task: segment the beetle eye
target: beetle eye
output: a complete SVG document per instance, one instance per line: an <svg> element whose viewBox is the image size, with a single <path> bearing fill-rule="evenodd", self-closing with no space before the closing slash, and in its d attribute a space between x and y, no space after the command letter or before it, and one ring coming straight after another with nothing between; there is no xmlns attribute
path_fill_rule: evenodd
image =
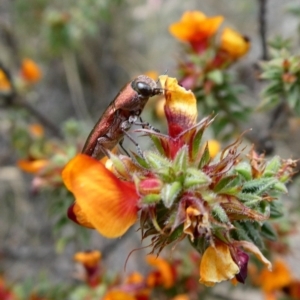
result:
<svg viewBox="0 0 300 300"><path fill-rule="evenodd" d="M133 89L140 95L144 97L148 97L152 96L153 92L153 90L147 83L139 81L135 82L133 82L132 85Z"/></svg>

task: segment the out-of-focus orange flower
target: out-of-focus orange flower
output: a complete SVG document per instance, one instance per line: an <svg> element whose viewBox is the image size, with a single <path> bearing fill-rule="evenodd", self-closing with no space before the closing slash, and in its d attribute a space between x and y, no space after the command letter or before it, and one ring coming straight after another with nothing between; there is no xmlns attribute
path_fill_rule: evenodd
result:
<svg viewBox="0 0 300 300"><path fill-rule="evenodd" d="M79 252L74 255L74 260L80 263L81 263L84 268L85 272L82 276L78 277L83 280L86 281L89 286L94 287L98 286L101 281L100 272L100 268L101 252L100 252L96 250L92 251L89 251Z"/></svg>
<svg viewBox="0 0 300 300"><path fill-rule="evenodd" d="M42 125L38 124L33 124L29 125L29 131L32 136L36 138L40 138L44 136L44 129Z"/></svg>
<svg viewBox="0 0 300 300"><path fill-rule="evenodd" d="M91 267L95 267L93 266L98 265L101 259L101 252L95 250L93 251L89 251L79 252L74 255L74 260L81 263L86 266Z"/></svg>
<svg viewBox="0 0 300 300"><path fill-rule="evenodd" d="M152 266L156 268L156 270L152 272L149 273L147 279L147 285L150 287L158 286L160 285L167 289L172 287L174 284L175 280L175 276L174 271L172 267L169 262L164 259L157 257L153 255L148 255L146 258L147 263Z"/></svg>
<svg viewBox="0 0 300 300"><path fill-rule="evenodd" d="M5 93L10 91L11 89L11 85L10 81L7 77L5 73L0 68L0 92L4 92Z"/></svg>
<svg viewBox="0 0 300 300"><path fill-rule="evenodd" d="M180 21L172 24L169 28L170 33L179 40L191 43L192 46L196 52L200 52L207 47L208 41L216 32L221 24L223 20L223 16L208 17L200 11L186 11L183 15Z"/></svg>
<svg viewBox="0 0 300 300"><path fill-rule="evenodd" d="M111 238L118 237L124 234L136 221L138 209L137 204L139 197L136 192L134 183L120 180L100 162L86 155L79 154L67 164L62 173L63 180L66 186L74 195L76 199L76 203L80 208L80 212L85 216L85 220L106 237Z"/></svg>
<svg viewBox="0 0 300 300"><path fill-rule="evenodd" d="M29 83L35 83L39 81L41 79L42 75L40 68L38 66L33 60L27 58L22 61L21 70L21 76Z"/></svg>
<svg viewBox="0 0 300 300"><path fill-rule="evenodd" d="M231 59L235 60L241 57L247 53L249 49L250 45L249 39L241 35L236 31L230 28L225 28L222 33L221 38L221 42L220 49L225 52L229 55Z"/></svg>
<svg viewBox="0 0 300 300"><path fill-rule="evenodd" d="M117 290L112 290L114 291L110 291L104 296L103 300L136 300L135 296L132 295L126 292Z"/></svg>
<svg viewBox="0 0 300 300"><path fill-rule="evenodd" d="M136 283L134 284L143 282L144 278L143 275L138 272L133 272L133 273L129 275L126 279L125 283L129 284Z"/></svg>
<svg viewBox="0 0 300 300"><path fill-rule="evenodd" d="M49 164L49 160L45 159L30 160L22 159L20 160L18 160L17 164L20 169L26 172L35 174L38 173Z"/></svg>
<svg viewBox="0 0 300 300"><path fill-rule="evenodd" d="M258 275L255 279L255 283L256 283L261 287L264 292L268 293L280 290L284 287L289 285L292 281L292 277L290 269L288 267L284 261L278 259L273 263L273 267L272 271L271 271L266 268L263 269Z"/></svg>
<svg viewBox="0 0 300 300"><path fill-rule="evenodd" d="M175 297L171 299L173 300L190 300L190 297L186 294L182 294L178 295Z"/></svg>
<svg viewBox="0 0 300 300"><path fill-rule="evenodd" d="M200 268L200 279L199 281L207 286L213 286L217 283L225 280L229 280L235 277L240 271L239 267L234 261L231 256L229 248L226 244L222 243L217 243L214 247L210 246L206 249L201 259Z"/></svg>

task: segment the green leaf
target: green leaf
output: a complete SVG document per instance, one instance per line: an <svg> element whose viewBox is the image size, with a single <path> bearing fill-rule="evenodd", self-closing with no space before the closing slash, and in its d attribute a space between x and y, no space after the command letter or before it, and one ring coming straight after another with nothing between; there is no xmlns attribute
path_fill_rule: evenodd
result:
<svg viewBox="0 0 300 300"><path fill-rule="evenodd" d="M213 216L217 218L217 220L218 220L223 223L228 223L230 222L227 215L225 211L220 205L216 203L213 207L212 214L213 212Z"/></svg>
<svg viewBox="0 0 300 300"><path fill-rule="evenodd" d="M177 152L173 162L173 167L175 171L180 171L184 172L186 170L188 163L188 147L189 146L185 145Z"/></svg>
<svg viewBox="0 0 300 300"><path fill-rule="evenodd" d="M162 144L161 138L159 138L153 134L151 136L151 140L152 140L156 148L161 155L165 155L165 152L163 147Z"/></svg>
<svg viewBox="0 0 300 300"><path fill-rule="evenodd" d="M236 197L240 200L246 204L248 203L246 202L249 202L253 203L253 201L254 201L258 202L262 200L262 197L254 194L240 192Z"/></svg>
<svg viewBox="0 0 300 300"><path fill-rule="evenodd" d="M272 226L269 222L266 222L262 225L261 230L261 235L266 238L272 241L276 241L278 237L277 233L276 232Z"/></svg>
<svg viewBox="0 0 300 300"><path fill-rule="evenodd" d="M234 167L234 170L245 179L248 181L252 179L252 174L251 165L249 163L245 162L242 162L240 163Z"/></svg>
<svg viewBox="0 0 300 300"><path fill-rule="evenodd" d="M145 151L144 154L145 159L152 169L158 169L171 167L171 162L166 158L159 154L152 151Z"/></svg>
<svg viewBox="0 0 300 300"><path fill-rule="evenodd" d="M158 194L149 194L145 196L144 196L141 201L143 203L141 204L145 204L149 205L158 203L161 200L161 196Z"/></svg>
<svg viewBox="0 0 300 300"><path fill-rule="evenodd" d="M193 139L192 146L192 161L194 161L198 157L201 145L202 138L205 126L204 128L199 129Z"/></svg>
<svg viewBox="0 0 300 300"><path fill-rule="evenodd" d="M193 168L188 168L185 175L184 182L184 187L188 189L191 188L193 188L205 186L209 185L211 182L211 178L205 174L205 173L200 170Z"/></svg>
<svg viewBox="0 0 300 300"><path fill-rule="evenodd" d="M224 77L222 71L221 71L217 69L213 71L212 71L207 74L207 78L209 79L218 85L219 85L223 84L224 80Z"/></svg>
<svg viewBox="0 0 300 300"><path fill-rule="evenodd" d="M281 218L283 215L283 209L282 205L283 206L281 202L272 201L271 203L270 201L270 218L273 219Z"/></svg>
<svg viewBox="0 0 300 300"><path fill-rule="evenodd" d="M225 177L221 179L213 189L214 192L217 193L222 193L225 188L231 187L237 184L237 182L235 180L237 176L235 175L232 175Z"/></svg>
<svg viewBox="0 0 300 300"><path fill-rule="evenodd" d="M275 186L273 185L279 181L275 178L258 178L250 181L246 182L245 183L242 190L243 193L249 193L258 195L263 193Z"/></svg>
<svg viewBox="0 0 300 300"><path fill-rule="evenodd" d="M265 168L264 172L262 176L265 177L272 177L277 174L281 166L281 160L279 156L277 155L278 156L274 156L267 164Z"/></svg>
<svg viewBox="0 0 300 300"><path fill-rule="evenodd" d="M161 197L165 207L170 208L173 204L177 197L181 191L182 190L182 186L180 182L176 181L170 184L165 184L161 191Z"/></svg>
<svg viewBox="0 0 300 300"><path fill-rule="evenodd" d="M199 169L203 168L203 167L209 163L210 159L210 155L208 145L208 144L207 142L203 153L198 166Z"/></svg>

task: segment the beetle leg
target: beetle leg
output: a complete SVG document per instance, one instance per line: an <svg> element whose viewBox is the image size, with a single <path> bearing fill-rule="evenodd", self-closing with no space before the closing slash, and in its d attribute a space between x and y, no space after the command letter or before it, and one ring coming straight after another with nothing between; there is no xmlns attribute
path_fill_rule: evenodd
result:
<svg viewBox="0 0 300 300"><path fill-rule="evenodd" d="M120 148L124 151L127 156L130 157L130 155L126 149L125 149L123 145L124 139L121 139L119 142L119 144Z"/></svg>
<svg viewBox="0 0 300 300"><path fill-rule="evenodd" d="M129 133L125 130L123 132L128 138L135 146L137 150L137 152L143 159L144 157L142 151L139 145Z"/></svg>

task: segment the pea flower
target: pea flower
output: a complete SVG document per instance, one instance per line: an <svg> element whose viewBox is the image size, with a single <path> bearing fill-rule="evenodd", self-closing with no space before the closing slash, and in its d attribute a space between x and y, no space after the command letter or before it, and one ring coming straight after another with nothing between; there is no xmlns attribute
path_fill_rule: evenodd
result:
<svg viewBox="0 0 300 300"><path fill-rule="evenodd" d="M268 219L273 218L273 213L277 208L275 199L287 191L284 183L293 175L294 160L282 160L278 156L268 161L252 149L246 157L240 148L241 137L221 151L216 156L211 154L209 144L202 141L204 131L213 122L213 118L209 116L197 122L198 111L194 94L179 86L176 79L160 75L160 82L165 91L165 104L164 109L168 130L166 134L149 129L138 129L137 131L149 136L153 142L153 148L144 151L142 157L136 154L131 157L110 153L111 166L108 170L100 161L80 153L68 163L62 174L65 185L74 195L76 200L69 210L69 217L80 225L95 229L108 238L120 237L139 220L142 238L151 237L153 252L160 253L167 245L187 239L202 256L200 263L200 282L209 286L225 280L235 279L243 283L247 277L248 253L252 253L270 269L271 265L258 248L262 247L264 230L270 233Z"/></svg>
<svg viewBox="0 0 300 300"><path fill-rule="evenodd" d="M208 17L203 13L199 11L186 11L183 15L180 21L173 24L169 27L170 32L173 36L182 41L190 43L195 52L200 53L208 47L210 39L213 37L221 24L223 20L223 16Z"/></svg>

